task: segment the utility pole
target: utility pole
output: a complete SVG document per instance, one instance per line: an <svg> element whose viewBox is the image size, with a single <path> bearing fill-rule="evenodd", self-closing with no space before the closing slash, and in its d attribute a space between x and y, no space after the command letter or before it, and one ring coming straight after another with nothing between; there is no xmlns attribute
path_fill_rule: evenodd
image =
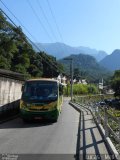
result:
<svg viewBox="0 0 120 160"><path fill-rule="evenodd" d="M64 58L64 60L69 60L70 62L70 69L71 81L70 80L71 84L71 91L70 89L71 93L70 91L71 97L71 102L73 99L73 59L71 58Z"/></svg>
<svg viewBox="0 0 120 160"><path fill-rule="evenodd" d="M100 93L101 95L101 91L103 90L103 79L102 77L102 82L99 82L99 87Z"/></svg>

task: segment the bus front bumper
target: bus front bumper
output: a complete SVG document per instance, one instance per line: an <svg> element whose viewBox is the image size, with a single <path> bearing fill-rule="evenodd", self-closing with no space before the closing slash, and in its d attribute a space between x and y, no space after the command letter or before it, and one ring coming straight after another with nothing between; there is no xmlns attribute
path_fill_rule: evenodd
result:
<svg viewBox="0 0 120 160"><path fill-rule="evenodd" d="M34 111L29 111L22 109L20 111L20 117L23 119L29 120L36 119L46 119L57 120L57 119L59 115L59 111L56 109L51 111L47 111L35 112L36 111L32 112Z"/></svg>

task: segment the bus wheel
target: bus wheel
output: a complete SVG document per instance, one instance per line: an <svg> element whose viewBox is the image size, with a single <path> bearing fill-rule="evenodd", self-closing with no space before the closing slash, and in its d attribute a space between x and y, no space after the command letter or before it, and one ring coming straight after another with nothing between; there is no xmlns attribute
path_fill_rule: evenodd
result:
<svg viewBox="0 0 120 160"><path fill-rule="evenodd" d="M24 117L23 122L25 123L29 123L31 121L29 119L25 119Z"/></svg>
<svg viewBox="0 0 120 160"><path fill-rule="evenodd" d="M51 122L56 123L57 121L57 119L52 119Z"/></svg>

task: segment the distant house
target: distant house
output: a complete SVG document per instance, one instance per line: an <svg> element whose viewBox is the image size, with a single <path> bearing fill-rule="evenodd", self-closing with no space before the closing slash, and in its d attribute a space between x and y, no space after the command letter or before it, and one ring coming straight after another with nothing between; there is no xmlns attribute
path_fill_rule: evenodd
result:
<svg viewBox="0 0 120 160"><path fill-rule="evenodd" d="M64 75L64 77L62 77L61 82L63 85L67 85L67 79Z"/></svg>
<svg viewBox="0 0 120 160"><path fill-rule="evenodd" d="M81 83L87 85L86 79L80 80L83 82Z"/></svg>
<svg viewBox="0 0 120 160"><path fill-rule="evenodd" d="M59 75L58 76L56 79L61 83L64 85L67 85L68 81L70 84L71 80L72 79L67 79L65 76ZM86 80L87 79L81 79L83 80L78 79L80 80L73 79L73 84L83 84L87 85L88 84Z"/></svg>
<svg viewBox="0 0 120 160"><path fill-rule="evenodd" d="M87 85L87 83L86 79L82 79L81 81L80 78L78 82L76 79L75 83L82 84L83 84Z"/></svg>
<svg viewBox="0 0 120 160"><path fill-rule="evenodd" d="M58 74L57 80L64 85L67 85L67 78L65 76L59 75Z"/></svg>

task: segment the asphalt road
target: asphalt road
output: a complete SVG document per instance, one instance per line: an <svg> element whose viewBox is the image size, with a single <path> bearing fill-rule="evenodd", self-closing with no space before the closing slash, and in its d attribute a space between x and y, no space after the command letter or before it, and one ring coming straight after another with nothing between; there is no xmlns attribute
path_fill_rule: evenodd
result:
<svg viewBox="0 0 120 160"><path fill-rule="evenodd" d="M45 159L44 155L48 156L46 159L52 155L51 159L55 159L52 157L54 156L58 156L58 158L54 158L59 160L59 155L64 157L62 159L70 159L69 156L73 157L75 160L74 155L76 154L77 138L78 131L79 117L79 113L68 104L68 99L64 99L63 107L62 108L62 112L58 119L58 123L39 122L37 123L33 122L28 124L23 122L22 119L19 118L0 124L0 151L1 155L1 159L3 159L6 155L4 154L11 154L6 156L10 157L8 158L12 158L15 160L19 159L21 154L22 157L23 155L22 159L31 159L35 160L40 159ZM65 158L65 154L68 156ZM32 157L32 156L36 156L37 157Z"/></svg>

